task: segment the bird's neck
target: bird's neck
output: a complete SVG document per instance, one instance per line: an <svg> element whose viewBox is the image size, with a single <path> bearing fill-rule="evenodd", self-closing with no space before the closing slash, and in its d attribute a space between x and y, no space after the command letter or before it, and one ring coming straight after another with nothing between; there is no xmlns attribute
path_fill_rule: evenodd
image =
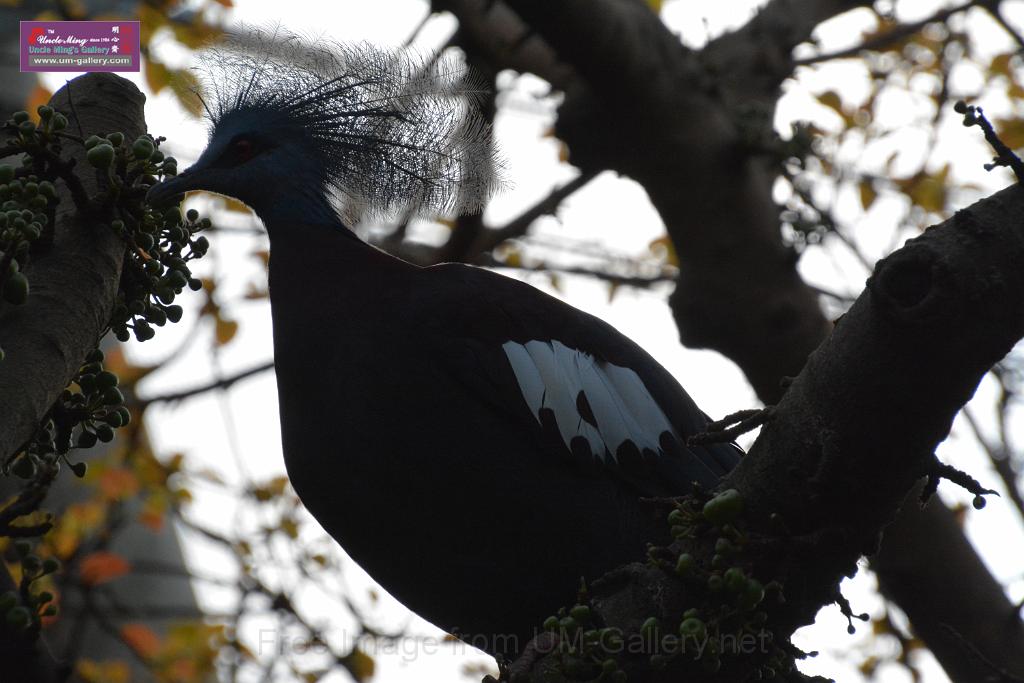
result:
<svg viewBox="0 0 1024 683"><path fill-rule="evenodd" d="M335 209L320 186L314 181L295 182L296 179L288 179L273 187L261 188L261 192L250 200L250 204L265 224L273 239L274 226L282 226L289 227L296 224L345 229L339 220Z"/></svg>
<svg viewBox="0 0 1024 683"><path fill-rule="evenodd" d="M418 268L368 245L335 218L333 224L318 224L303 222L284 224L266 221L270 242L270 295L275 326L302 327L305 333L315 333L320 321L330 321L330 325L375 325L381 317L386 317L394 301L406 298Z"/></svg>

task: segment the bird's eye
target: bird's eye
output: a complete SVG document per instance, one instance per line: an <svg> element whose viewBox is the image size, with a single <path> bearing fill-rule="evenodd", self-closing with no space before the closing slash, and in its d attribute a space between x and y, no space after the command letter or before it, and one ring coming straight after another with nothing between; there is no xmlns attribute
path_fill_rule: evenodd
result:
<svg viewBox="0 0 1024 683"><path fill-rule="evenodd" d="M252 158L256 152L256 146L250 138L238 138L231 144L231 149L237 163L245 162Z"/></svg>

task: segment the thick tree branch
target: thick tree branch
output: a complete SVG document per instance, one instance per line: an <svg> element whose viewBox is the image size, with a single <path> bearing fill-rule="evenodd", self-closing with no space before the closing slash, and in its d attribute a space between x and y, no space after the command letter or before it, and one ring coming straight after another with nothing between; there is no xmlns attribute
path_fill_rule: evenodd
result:
<svg viewBox="0 0 1024 683"><path fill-rule="evenodd" d="M867 2L833 0L778 0L768 3L746 27L716 39L698 54L685 50L641 3L611 0L548 3L540 0L506 0L521 18L585 79L587 87L569 87L555 132L570 145L572 162L586 170L613 169L629 175L645 187L665 223L680 256L680 275L670 303L685 345L716 349L738 363L764 402L773 404L782 393L780 378L798 373L808 354L829 331L813 292L795 271L796 256L783 246L771 190L775 172L739 135L739 125L757 125L758 116L769 133L778 84L794 67L786 50L807 39L818 22ZM881 552L895 560L916 560L904 554L913 536L946 553L942 562L914 563L923 583L945 581L984 587L986 595L1000 588L950 522L950 512L935 510L948 523L894 528ZM913 623L930 618L937 606L949 615L962 614L960 592L941 591L928 597L926 603L901 602ZM963 649L947 651L942 642L929 644L940 661L954 669ZM1019 665L1024 647L1003 648L1001 656ZM971 632L969 623L951 624L968 638L984 639L984 632ZM985 653L1001 647L996 642L987 647L974 640ZM900 599L911 601L916 595L904 592ZM959 538L944 537L952 528ZM964 573L950 575L951 566Z"/></svg>
<svg viewBox="0 0 1024 683"><path fill-rule="evenodd" d="M821 606L837 599L839 580L856 571L857 558L876 549L881 529L890 522L917 480L934 469L933 452L947 435L956 413L971 397L984 374L1024 336L1024 233L1018 217L1024 209L1024 188L1015 185L981 201L931 229L879 263L867 287L826 341L811 355L745 459L721 485L741 491L744 505L740 524L748 538L762 539L744 550L761 582L780 581L787 600L770 608L768 626L779 638L812 621ZM601 582L590 597L604 624L630 631L652 615L671 625L692 603L693 595L687 584L649 563L630 566L625 580ZM671 550L691 552L708 567L716 546L699 538L680 538ZM998 612L990 600L984 604L988 618L1000 620L999 639L1022 628L1015 613ZM674 680L679 670L648 671L645 656L629 662L639 680ZM724 666L714 681L748 680L752 672L736 662ZM962 664L969 669L968 680L985 680L992 668L965 653ZM539 659L530 669L534 680L549 680L556 656ZM995 658L991 662L1018 675Z"/></svg>
<svg viewBox="0 0 1024 683"><path fill-rule="evenodd" d="M77 212L66 186L58 183L61 199L56 218L56 239L50 251L33 260L26 272L32 288L26 305L0 304L0 344L7 356L0 364L0 457L11 454L28 439L97 341L110 316L119 279L125 245L110 228L87 223ZM129 140L145 131L143 112L144 97L132 83L111 74L94 73L72 80L55 94L50 103L73 123L75 111L83 129L89 133L123 131ZM88 193L96 192L99 174L84 161L84 149L72 143L64 143L77 162L76 169ZM68 99L73 97L74 113Z"/></svg>

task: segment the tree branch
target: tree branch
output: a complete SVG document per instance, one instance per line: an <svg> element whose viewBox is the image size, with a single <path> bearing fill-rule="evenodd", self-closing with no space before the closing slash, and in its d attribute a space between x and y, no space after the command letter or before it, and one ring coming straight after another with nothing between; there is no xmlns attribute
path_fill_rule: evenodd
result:
<svg viewBox="0 0 1024 683"><path fill-rule="evenodd" d="M766 608L776 643L813 619L821 606L838 599L838 581L856 571L858 557L876 549L882 528L891 521L916 481L933 469L932 455L986 372L1024 336L1024 230L1017 219L1024 209L1024 188L1013 186L981 201L911 241L878 264L868 286L793 382L747 456L723 481L722 488L736 488L743 497L743 514L737 524L749 542L742 552L761 582L779 581L786 600ZM601 623L629 633L653 615L665 624L677 623L698 589L651 563L631 565L619 581L603 581L592 587L590 599ZM989 602L976 612L989 629L1003 629L995 639L1013 648L1021 629L1019 618ZM710 566L718 544L712 539L682 536L673 543L668 554L691 552L700 566ZM988 664L965 652L962 661L973 681L985 680L994 665L1018 673L987 649L978 647ZM627 662L637 680L676 681L681 670L672 666L655 673L643 657ZM724 662L714 681L747 681L753 672L740 661ZM530 667L532 681L557 668L557 654L540 658ZM976 647L979 642L954 625L955 632ZM957 616L941 613L932 623L938 624Z"/></svg>
<svg viewBox="0 0 1024 683"><path fill-rule="evenodd" d="M238 382L274 368L274 361L270 360L232 375L191 388L174 392L139 398L137 402L144 407L157 403L163 403L176 402L218 389L226 389Z"/></svg>
<svg viewBox="0 0 1024 683"><path fill-rule="evenodd" d="M8 456L29 438L96 342L109 319L118 283L125 245L109 228L88 223L78 214L66 185L59 183L60 203L57 213L55 242L50 252L32 261L26 272L32 287L26 304L19 306L0 304L0 344L7 356L0 364L0 456ZM50 104L74 122L69 99L72 95L82 128L91 132L123 131L129 140L144 132L143 96L132 83L111 74L94 73L71 80L52 97ZM69 145L84 187L91 193L97 191L99 174L84 162L84 148Z"/></svg>

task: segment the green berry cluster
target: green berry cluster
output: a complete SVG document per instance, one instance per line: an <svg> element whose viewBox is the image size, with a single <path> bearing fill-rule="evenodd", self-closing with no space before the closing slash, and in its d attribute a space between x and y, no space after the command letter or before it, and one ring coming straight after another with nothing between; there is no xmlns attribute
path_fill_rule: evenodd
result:
<svg viewBox="0 0 1024 683"><path fill-rule="evenodd" d="M211 226L209 219L201 217L192 209L184 217L178 207L162 209L151 207L138 200L154 183L177 174L177 163L173 156L165 156L159 147L164 138L142 135L129 145L121 133L115 132L103 137L91 136L84 141L88 162L98 169L108 169L114 186L128 188L123 195L136 201L119 201L116 207L117 216L109 226L129 244L122 271L122 279L109 327L120 341L128 341L132 335L139 341L146 341L155 335L154 328L179 321L183 310L172 301L187 287L195 291L201 288L202 282L192 275L188 262L204 256L209 247L209 240L197 233Z"/></svg>
<svg viewBox="0 0 1024 683"><path fill-rule="evenodd" d="M103 369L104 354L97 348L87 356L86 362L75 375L72 386L77 386L78 391L65 389L61 397L65 413L79 418L75 445L80 448L90 448L98 442L110 442L114 436L113 429L128 425L131 418L130 413L124 405L124 397L118 386L118 377L113 373ZM85 463L74 463L71 467L79 477L85 474Z"/></svg>
<svg viewBox="0 0 1024 683"><path fill-rule="evenodd" d="M676 630L684 643L692 640L697 646L687 651L697 653L703 670L717 672L728 659L741 653L729 651L729 644L742 643L746 639L758 645L743 651L755 657L759 678L771 678L781 671L791 671L794 659L784 646L775 642L774 632L767 626L772 605L784 602L781 583L773 581L766 585L754 576L744 551L750 539L741 529L744 504L742 495L737 489L729 489L705 499L700 494L680 500L667 516L672 538L686 540L688 548L700 543L714 543L710 561L700 561L693 553L686 551L673 555L676 564L664 561L668 549L651 549L651 561L691 585L699 605L684 611ZM651 657L651 666L664 669L675 656L660 653ZM653 617L644 622L644 628L657 630L659 622Z"/></svg>
<svg viewBox="0 0 1024 683"><path fill-rule="evenodd" d="M172 302L187 287L195 292L202 287L202 282L192 274L188 263L205 255L209 247L207 237L195 234L211 226L209 219L199 217L195 210L190 210L183 216L179 208L173 207L162 212L147 208L141 221L135 224L135 231L129 228L130 223L123 220L114 220L111 227L136 247L126 253L121 284L109 326L120 341L127 341L130 337L129 329L138 341L146 341L154 336L153 326L161 327L169 321L174 323L181 319L182 308Z"/></svg>
<svg viewBox="0 0 1024 683"><path fill-rule="evenodd" d="M622 652L624 643L622 634L619 629L600 626L588 604L579 603L568 609L562 607L556 615L548 617L543 623L544 629L559 634L558 651L559 658L558 667L566 677L572 680L598 681L602 683L625 683L627 675L620 667L618 661L609 655Z"/></svg>
<svg viewBox="0 0 1024 683"><path fill-rule="evenodd" d="M46 234L52 224L58 197L52 174L48 174L45 164L33 164L31 160L26 160L27 168L18 169L9 164L0 164L0 271L0 295L5 302L17 305L23 304L27 299L29 291L28 280L22 271L27 263L34 243ZM68 119L44 105L38 108L41 120L38 126L30 120L27 112L21 111L15 113L3 124L3 128L13 141L9 148L12 152L46 149L46 145L59 146L54 140L54 133L66 127Z"/></svg>
<svg viewBox="0 0 1024 683"><path fill-rule="evenodd" d="M17 163L0 164L0 306L24 303L29 294L29 261L52 246L59 182L89 223L112 230L126 242L121 280L107 328L120 340L147 340L155 334L153 328L181 319L183 309L173 301L185 288L200 289L202 282L193 276L189 264L206 253L210 242L198 233L211 224L192 210L183 215L179 208L151 207L144 201L150 187L177 173L177 161L159 149L165 138L143 135L132 141L119 132L82 138L68 132L68 118L47 106L38 108L39 124L33 123L27 112L18 112L0 126L0 159L21 155ZM67 459L72 448L86 448L114 439L114 430L128 424L131 418L116 375L103 368L103 353L97 349L88 354L72 379L42 419L33 436L0 464L2 474L12 474L26 481L15 499L5 505L0 521L0 537L43 536L53 525L52 515L39 522L28 522L29 516L38 511L63 462L79 477L86 476L86 464ZM52 595L44 591L34 595L28 588L34 580L59 569L54 560L40 560L21 540L16 547L22 562L22 584L19 591L0 595L0 636L18 634L29 637L37 636L41 619L56 613ZM100 190L90 197L77 174L83 170L100 178ZM63 152L68 143L85 148L85 163L78 165Z"/></svg>
<svg viewBox="0 0 1024 683"><path fill-rule="evenodd" d="M117 375L103 369L104 354L97 349L89 353L68 387L64 389L31 441L4 465L4 471L12 473L23 479L30 480L49 475L51 469L59 468L58 457L65 459L75 474L81 478L87 472L85 463L67 461L67 455L72 447L89 448L100 442L110 442L114 436L114 429L127 425L132 417L124 404L124 397L119 389Z"/></svg>
<svg viewBox="0 0 1024 683"><path fill-rule="evenodd" d="M39 631L42 618L56 616L58 609L53 602L54 596L51 592L44 590L36 592L32 590L34 581L60 570L60 562L54 558L43 559L32 553L31 543L20 539L14 545L15 552L21 565L22 575L20 591L11 590L0 594L0 616L4 630L18 634Z"/></svg>

